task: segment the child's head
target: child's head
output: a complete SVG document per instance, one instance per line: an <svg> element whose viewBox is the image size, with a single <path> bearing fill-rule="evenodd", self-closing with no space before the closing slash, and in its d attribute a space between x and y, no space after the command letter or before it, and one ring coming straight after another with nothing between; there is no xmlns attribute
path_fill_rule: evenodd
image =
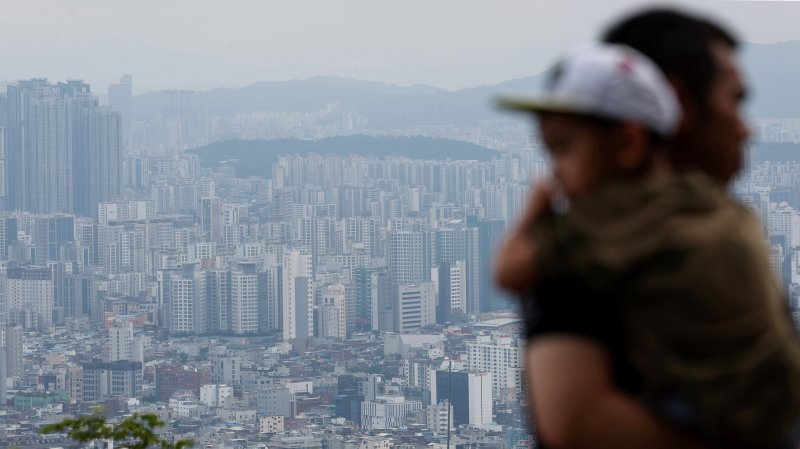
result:
<svg viewBox="0 0 800 449"><path fill-rule="evenodd" d="M503 101L504 106L538 113L540 134L552 159L554 174L565 194L572 198L580 196L612 178L640 176L648 172L656 156L655 147L661 139L670 135L677 126L680 114L677 100L667 80L649 60L629 48L615 45L598 45L575 52L557 66L547 91L533 98L516 98Z"/></svg>
<svg viewBox="0 0 800 449"><path fill-rule="evenodd" d="M639 123L616 121L574 113L552 112L540 112L539 117L539 127L540 135L550 156L554 178L567 197L575 198L587 193L611 179L634 178L647 174L654 165L655 160L658 156L655 148L661 139Z"/></svg>

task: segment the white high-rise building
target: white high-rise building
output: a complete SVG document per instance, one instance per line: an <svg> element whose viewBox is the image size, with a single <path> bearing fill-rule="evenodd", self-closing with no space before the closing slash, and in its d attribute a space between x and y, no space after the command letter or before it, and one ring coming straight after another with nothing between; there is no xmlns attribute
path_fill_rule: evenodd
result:
<svg viewBox="0 0 800 449"><path fill-rule="evenodd" d="M205 197L200 199L200 222L203 233L206 240L211 242L220 243L222 238L223 218L223 206L221 198L217 197Z"/></svg>
<svg viewBox="0 0 800 449"><path fill-rule="evenodd" d="M4 346L0 346L0 404L6 404L7 398L7 367L6 350Z"/></svg>
<svg viewBox="0 0 800 449"><path fill-rule="evenodd" d="M133 323L125 320L117 320L109 330L109 338L110 344L109 361L128 360L133 360L133 343L134 339L133 332Z"/></svg>
<svg viewBox="0 0 800 449"><path fill-rule="evenodd" d="M784 202L782 203L771 203L769 212L768 231L771 236L776 236L781 235L785 237L787 247L795 247L800 245L800 213L788 204Z"/></svg>
<svg viewBox="0 0 800 449"><path fill-rule="evenodd" d="M0 127L0 208L4 210L7 208L6 202L7 190L7 178L6 153L6 128L1 126Z"/></svg>
<svg viewBox="0 0 800 449"><path fill-rule="evenodd" d="M313 336L313 305L314 299L313 276L312 256L297 250L292 250L284 253L283 274L282 278L283 284L283 340L288 341L298 338L305 338Z"/></svg>
<svg viewBox="0 0 800 449"><path fill-rule="evenodd" d="M465 261L461 260L456 260L450 267L450 310L452 311L456 310L466 314L467 296L467 271Z"/></svg>
<svg viewBox="0 0 800 449"><path fill-rule="evenodd" d="M150 337L145 335L140 335L133 338L131 354L131 360L139 362L144 363L144 356L147 351L151 350L152 344Z"/></svg>
<svg viewBox="0 0 800 449"><path fill-rule="evenodd" d="M6 377L15 377L20 376L24 373L23 366L23 331L21 326L17 325L5 325L0 322L0 347L5 348L5 361Z"/></svg>
<svg viewBox="0 0 800 449"><path fill-rule="evenodd" d="M408 333L416 331L421 327L436 323L436 306L437 290L434 282L423 282L414 284L402 284L397 287L396 300L396 307L394 307L394 313L395 329L400 333Z"/></svg>
<svg viewBox="0 0 800 449"><path fill-rule="evenodd" d="M23 151L25 155L23 208L32 212L53 213L58 212L73 213L74 178L73 174L74 140L71 135L81 99L68 98L55 86L45 84L25 91L22 97L24 106L23 119L25 123L23 127ZM78 96L85 97L88 90L88 85L79 87L74 91L83 91Z"/></svg>
<svg viewBox="0 0 800 449"><path fill-rule="evenodd" d="M319 301L318 309L319 336L346 339L346 290L344 284L336 283L325 287Z"/></svg>
<svg viewBox="0 0 800 449"><path fill-rule="evenodd" d="M39 267L12 267L7 270L6 277L6 300L8 311L8 319L14 324L18 324L27 329L41 329L51 326L53 322L54 291L51 273L50 269Z"/></svg>
<svg viewBox="0 0 800 449"><path fill-rule="evenodd" d="M391 231L387 237L387 267L391 281L394 285L423 282L430 280L430 247L427 234L422 231L401 231Z"/></svg>
<svg viewBox="0 0 800 449"><path fill-rule="evenodd" d="M493 421L493 407L492 380L493 376L489 373L470 373L468 386L469 390L469 421L471 425L479 426L492 423Z"/></svg>
<svg viewBox="0 0 800 449"><path fill-rule="evenodd" d="M519 338L503 334L479 335L474 342L467 342L467 351L466 370L476 372L487 372L492 374L492 380L493 392L496 397L509 392L520 394L522 390L522 362L524 349Z"/></svg>
<svg viewBox="0 0 800 449"><path fill-rule="evenodd" d="M74 201L74 209L76 213L88 216L97 216L99 203L110 201L120 194L122 185L122 140L120 115L108 108L94 108L83 111L81 118L85 131L85 148L77 148L74 157L76 164L74 186L75 190Z"/></svg>
<svg viewBox="0 0 800 449"><path fill-rule="evenodd" d="M207 314L208 310L205 283L205 272L195 269L194 265L186 265L180 270L162 270L158 271L159 281L160 301L168 310L168 324L171 333L179 335L201 334L207 332Z"/></svg>
<svg viewBox="0 0 800 449"><path fill-rule="evenodd" d="M6 171L14 175L6 177L9 203L7 207L42 213L74 213L86 216L96 216L98 202L107 201L120 192L122 156L120 115L108 108L99 107L97 98L93 96L88 84L78 80L70 80L65 83L51 83L44 79L33 79L8 86L7 150L5 154Z"/></svg>
<svg viewBox="0 0 800 449"><path fill-rule="evenodd" d="M172 311L171 324L171 332L175 334L190 334L194 333L195 327L196 303L196 296L198 292L194 279L188 278L171 279L170 285L171 291L171 307Z"/></svg>
<svg viewBox="0 0 800 449"><path fill-rule="evenodd" d="M132 114L132 79L131 75L125 74L120 78L119 83L109 85L108 90L108 101L109 107L120 115L121 119L122 140L123 146L127 146L127 139L129 132Z"/></svg>
<svg viewBox="0 0 800 449"><path fill-rule="evenodd" d="M238 270L231 273L231 329L233 333L238 335L253 334L258 333L258 276L255 272L241 271Z"/></svg>
<svg viewBox="0 0 800 449"><path fill-rule="evenodd" d="M282 316L281 312L282 302L282 291L281 280L282 268L280 265L280 260L276 254L268 254L265 258L265 265L263 271L265 295L263 299L265 307L261 307L259 319L262 329L268 332L282 329Z"/></svg>

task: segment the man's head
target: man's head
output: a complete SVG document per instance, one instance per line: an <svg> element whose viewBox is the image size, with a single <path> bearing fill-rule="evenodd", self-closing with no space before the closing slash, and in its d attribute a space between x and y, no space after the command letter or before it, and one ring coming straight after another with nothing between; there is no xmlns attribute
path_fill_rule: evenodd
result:
<svg viewBox="0 0 800 449"><path fill-rule="evenodd" d="M671 161L676 169L699 169L723 183L730 181L742 166L742 147L749 134L740 110L746 91L735 57L737 40L722 27L710 21L672 10L658 9L638 13L624 19L607 30L603 37L604 42L626 45L636 49L651 59L665 74L675 88L683 110L683 118L670 146Z"/></svg>

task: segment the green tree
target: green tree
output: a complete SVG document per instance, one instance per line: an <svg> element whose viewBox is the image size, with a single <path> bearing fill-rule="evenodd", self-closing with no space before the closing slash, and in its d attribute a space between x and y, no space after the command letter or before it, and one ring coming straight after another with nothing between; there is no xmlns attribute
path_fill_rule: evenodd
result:
<svg viewBox="0 0 800 449"><path fill-rule="evenodd" d="M88 443L95 440L113 440L117 446L127 449L185 449L194 446L193 440L180 440L174 443L166 440L157 435L155 430L163 426L164 422L155 414L142 414L136 413L117 422L109 423L98 408L94 414L82 416L77 418L68 418L56 423L44 426L39 431L44 434L66 433L69 438L80 443Z"/></svg>

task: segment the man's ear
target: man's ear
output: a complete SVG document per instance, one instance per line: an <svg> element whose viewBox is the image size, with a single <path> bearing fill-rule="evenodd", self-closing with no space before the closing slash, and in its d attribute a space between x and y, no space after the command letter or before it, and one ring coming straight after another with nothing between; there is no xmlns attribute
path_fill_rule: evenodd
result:
<svg viewBox="0 0 800 449"><path fill-rule="evenodd" d="M697 109L696 101L690 94L683 81L675 77L670 77L668 79L674 90L681 109L681 118L678 127L680 129L690 129L696 123Z"/></svg>
<svg viewBox="0 0 800 449"><path fill-rule="evenodd" d="M647 161L649 148L648 147L649 139L647 130L642 126L638 124L630 122L624 122L618 128L616 141L617 151L617 163L620 168L625 171L635 171L641 169Z"/></svg>

